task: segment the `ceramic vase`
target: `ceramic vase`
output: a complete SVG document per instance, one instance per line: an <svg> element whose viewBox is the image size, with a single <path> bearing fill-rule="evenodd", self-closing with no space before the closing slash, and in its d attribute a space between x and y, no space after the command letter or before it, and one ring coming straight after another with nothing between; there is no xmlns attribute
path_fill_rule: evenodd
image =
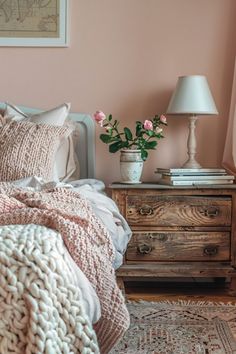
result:
<svg viewBox="0 0 236 354"><path fill-rule="evenodd" d="M120 151L120 166L121 180L123 183L127 183L132 184L141 183L141 181L140 180L143 168L143 161L141 157L141 150L129 149L125 149Z"/></svg>

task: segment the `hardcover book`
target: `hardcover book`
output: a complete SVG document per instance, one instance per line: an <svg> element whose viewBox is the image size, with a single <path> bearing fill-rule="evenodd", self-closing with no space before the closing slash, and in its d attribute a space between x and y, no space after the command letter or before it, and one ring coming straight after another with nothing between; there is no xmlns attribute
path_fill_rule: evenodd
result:
<svg viewBox="0 0 236 354"><path fill-rule="evenodd" d="M196 175L198 176L194 175L167 175L163 174L162 177L163 180L172 181L198 181L202 180L206 181L210 181L214 182L216 180L233 180L236 178L232 175L226 175L228 174L222 175Z"/></svg>
<svg viewBox="0 0 236 354"><path fill-rule="evenodd" d="M161 174L163 173L173 175L203 175L208 174L206 175L213 174L227 174L226 170L223 168L157 168L155 172L155 173L159 173Z"/></svg>
<svg viewBox="0 0 236 354"><path fill-rule="evenodd" d="M209 180L210 179L206 180L172 180L174 181L169 180L161 179L157 181L160 184L171 185L175 186L179 186L204 185L220 185L233 184L233 179L223 180L225 179Z"/></svg>

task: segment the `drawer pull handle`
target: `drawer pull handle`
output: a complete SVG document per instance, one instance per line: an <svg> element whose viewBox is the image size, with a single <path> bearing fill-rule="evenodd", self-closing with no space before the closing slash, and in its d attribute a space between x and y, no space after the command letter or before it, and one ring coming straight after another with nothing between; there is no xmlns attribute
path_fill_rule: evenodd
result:
<svg viewBox="0 0 236 354"><path fill-rule="evenodd" d="M139 211L140 215L152 215L154 212L153 208L147 205L145 205L141 207L140 206Z"/></svg>
<svg viewBox="0 0 236 354"><path fill-rule="evenodd" d="M210 256L215 256L218 252L218 246L209 245L205 247L203 252L204 252L205 255Z"/></svg>
<svg viewBox="0 0 236 354"><path fill-rule="evenodd" d="M219 214L219 209L215 207L211 207L207 209L204 211L205 216L212 218L214 218L218 216Z"/></svg>
<svg viewBox="0 0 236 354"><path fill-rule="evenodd" d="M159 234L158 237L159 241L165 242L167 239L167 235L165 234Z"/></svg>
<svg viewBox="0 0 236 354"><path fill-rule="evenodd" d="M147 254L151 253L152 249L152 246L148 244L139 244L137 248L139 253L142 254Z"/></svg>

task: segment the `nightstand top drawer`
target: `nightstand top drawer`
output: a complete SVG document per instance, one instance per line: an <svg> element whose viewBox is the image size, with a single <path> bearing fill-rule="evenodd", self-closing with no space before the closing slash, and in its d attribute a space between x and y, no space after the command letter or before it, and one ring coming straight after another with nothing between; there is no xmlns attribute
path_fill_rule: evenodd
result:
<svg viewBox="0 0 236 354"><path fill-rule="evenodd" d="M139 194L135 195L126 195L126 213L125 217L130 225L155 226L231 226L231 198L229 197L195 196L168 196L144 195Z"/></svg>

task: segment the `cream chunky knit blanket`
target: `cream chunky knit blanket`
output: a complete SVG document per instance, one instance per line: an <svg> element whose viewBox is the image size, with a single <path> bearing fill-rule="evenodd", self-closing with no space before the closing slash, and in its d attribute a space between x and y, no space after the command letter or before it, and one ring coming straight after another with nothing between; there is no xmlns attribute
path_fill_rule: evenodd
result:
<svg viewBox="0 0 236 354"><path fill-rule="evenodd" d="M99 353L96 335L84 311L79 290L73 283L72 275L66 261L62 239L58 233L43 226L35 225L9 225L0 228L0 354L12 354L73 353Z"/></svg>
<svg viewBox="0 0 236 354"><path fill-rule="evenodd" d="M46 256L48 249L55 250L51 243L51 235L47 239L34 237L33 246L29 249L28 256L33 255L36 259L28 259L26 255L26 244L20 247L18 237L8 238L3 237L0 241L0 273L1 277L0 294L4 299L0 298L0 312L4 311L5 321L0 314L0 337L1 345L6 345L7 339L6 332L11 336L17 336L18 344L14 338L12 346L17 343L17 350L8 352L30 354L51 353L97 353L96 341L80 305L79 296L70 289L70 279L65 272L57 273L59 267L54 267L50 273L47 266L50 262L50 256ZM129 326L129 316L121 293L116 284L114 271L112 265L114 254L112 242L107 231L93 212L88 202L77 193L67 189L59 188L37 192L33 192L12 188L7 184L1 183L0 188L0 225L16 225L33 224L46 226L59 232L72 257L93 285L100 299L102 315L95 328L101 353L107 353L121 337ZM26 314L15 324L18 318L12 317L6 312L8 307L10 311L22 305ZM55 315L54 306L56 302L61 310L65 309L65 317ZM32 272L42 275L42 279L33 281L35 275L31 276L30 271L29 261L33 262ZM51 325L50 311L59 321ZM16 326L16 333L7 332L11 326ZM67 293L71 290L71 295L67 299ZM62 291L57 285L62 283ZM43 317L48 315L47 320L43 321ZM67 346L73 341L72 347ZM61 292L65 297L60 298ZM6 309L1 309L3 304ZM12 269L10 275L8 269ZM51 285L53 290L48 289ZM72 339L73 335L77 339ZM22 351L17 351L20 347ZM14 230L13 226L9 227Z"/></svg>

